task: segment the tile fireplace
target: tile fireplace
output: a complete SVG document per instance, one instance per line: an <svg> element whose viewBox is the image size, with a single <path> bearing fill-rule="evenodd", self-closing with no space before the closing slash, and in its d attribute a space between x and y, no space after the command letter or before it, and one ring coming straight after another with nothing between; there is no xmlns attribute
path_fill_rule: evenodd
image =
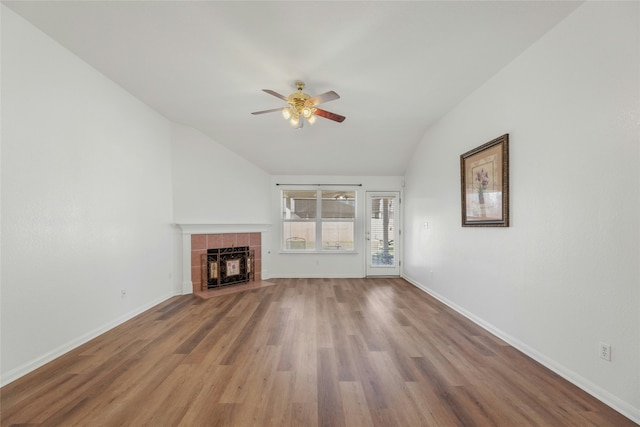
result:
<svg viewBox="0 0 640 427"><path fill-rule="evenodd" d="M210 289L246 282L250 280L260 281L262 268L261 249L262 245L260 232L242 233L190 234L191 262L191 280L194 294Z"/></svg>

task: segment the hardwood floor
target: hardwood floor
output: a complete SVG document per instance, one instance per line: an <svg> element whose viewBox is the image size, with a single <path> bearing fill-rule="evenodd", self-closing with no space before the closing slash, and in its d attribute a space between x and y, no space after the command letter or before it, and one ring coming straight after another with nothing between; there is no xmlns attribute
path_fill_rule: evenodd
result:
<svg viewBox="0 0 640 427"><path fill-rule="evenodd" d="M204 299L192 295L174 297L1 389L1 425L84 426L468 426L628 426L637 425L401 279L275 279L275 285Z"/></svg>

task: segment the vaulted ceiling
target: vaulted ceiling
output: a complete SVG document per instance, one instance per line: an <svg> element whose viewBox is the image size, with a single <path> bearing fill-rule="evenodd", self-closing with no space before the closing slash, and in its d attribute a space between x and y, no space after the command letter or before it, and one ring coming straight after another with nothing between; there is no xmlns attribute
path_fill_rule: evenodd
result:
<svg viewBox="0 0 640 427"><path fill-rule="evenodd" d="M428 128L552 28L578 6L579 2L557 1L353 1L277 2L267 1L12 1L2 2L152 108L174 122L190 126L272 174L365 175L402 175L414 150ZM295 131L277 112L255 116L250 112L284 106L285 102L261 91L268 88L286 96L295 91L294 81L303 80L307 85L304 91L313 96L333 89L342 97L321 107L347 117L343 124L320 118L315 125Z"/></svg>

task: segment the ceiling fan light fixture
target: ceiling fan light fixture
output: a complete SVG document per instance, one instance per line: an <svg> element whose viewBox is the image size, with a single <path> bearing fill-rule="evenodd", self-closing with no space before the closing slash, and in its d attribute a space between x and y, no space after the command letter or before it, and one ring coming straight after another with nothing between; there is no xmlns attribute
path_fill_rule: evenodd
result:
<svg viewBox="0 0 640 427"><path fill-rule="evenodd" d="M307 106L306 106L302 108L302 115L306 118L307 118L311 117L312 113L312 109Z"/></svg>
<svg viewBox="0 0 640 427"><path fill-rule="evenodd" d="M292 117L293 113L291 107L286 107L282 109L282 115L285 120L289 120Z"/></svg>
<svg viewBox="0 0 640 427"><path fill-rule="evenodd" d="M311 125L315 124L316 120L317 120L317 116L313 115L309 115L311 116L307 117L307 120L309 123Z"/></svg>
<svg viewBox="0 0 640 427"><path fill-rule="evenodd" d="M290 123L292 127L296 127L298 126L300 121L299 120L299 116L296 112L290 119Z"/></svg>

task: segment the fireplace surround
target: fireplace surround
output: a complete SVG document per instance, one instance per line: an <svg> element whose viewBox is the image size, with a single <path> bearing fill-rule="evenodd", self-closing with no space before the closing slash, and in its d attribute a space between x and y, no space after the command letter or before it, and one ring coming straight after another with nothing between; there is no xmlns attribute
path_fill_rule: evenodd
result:
<svg viewBox="0 0 640 427"><path fill-rule="evenodd" d="M208 249L215 249L241 247L249 247L250 250L254 250L254 280L261 280L261 233L223 233L219 234L191 234L191 279L193 287L193 292L199 292L207 289L207 282L203 283L202 264L202 257L206 255Z"/></svg>
<svg viewBox="0 0 640 427"><path fill-rule="evenodd" d="M182 251L183 271L182 294L197 293L202 293L202 269L201 265L202 255L206 255L208 249L214 249L247 246L254 251L252 271L254 281L262 282L262 244L265 233L268 233L269 225L263 224L176 224L182 231Z"/></svg>
<svg viewBox="0 0 640 427"><path fill-rule="evenodd" d="M271 224L257 223L225 223L221 224L201 223L176 223L175 226L180 230L182 237L182 294L188 294L192 293L203 294L202 287L202 279L201 256L207 253L207 249L215 249L233 247L248 246L254 253L252 270L254 282L259 283L263 282L263 252L267 251L262 244L268 240Z"/></svg>

